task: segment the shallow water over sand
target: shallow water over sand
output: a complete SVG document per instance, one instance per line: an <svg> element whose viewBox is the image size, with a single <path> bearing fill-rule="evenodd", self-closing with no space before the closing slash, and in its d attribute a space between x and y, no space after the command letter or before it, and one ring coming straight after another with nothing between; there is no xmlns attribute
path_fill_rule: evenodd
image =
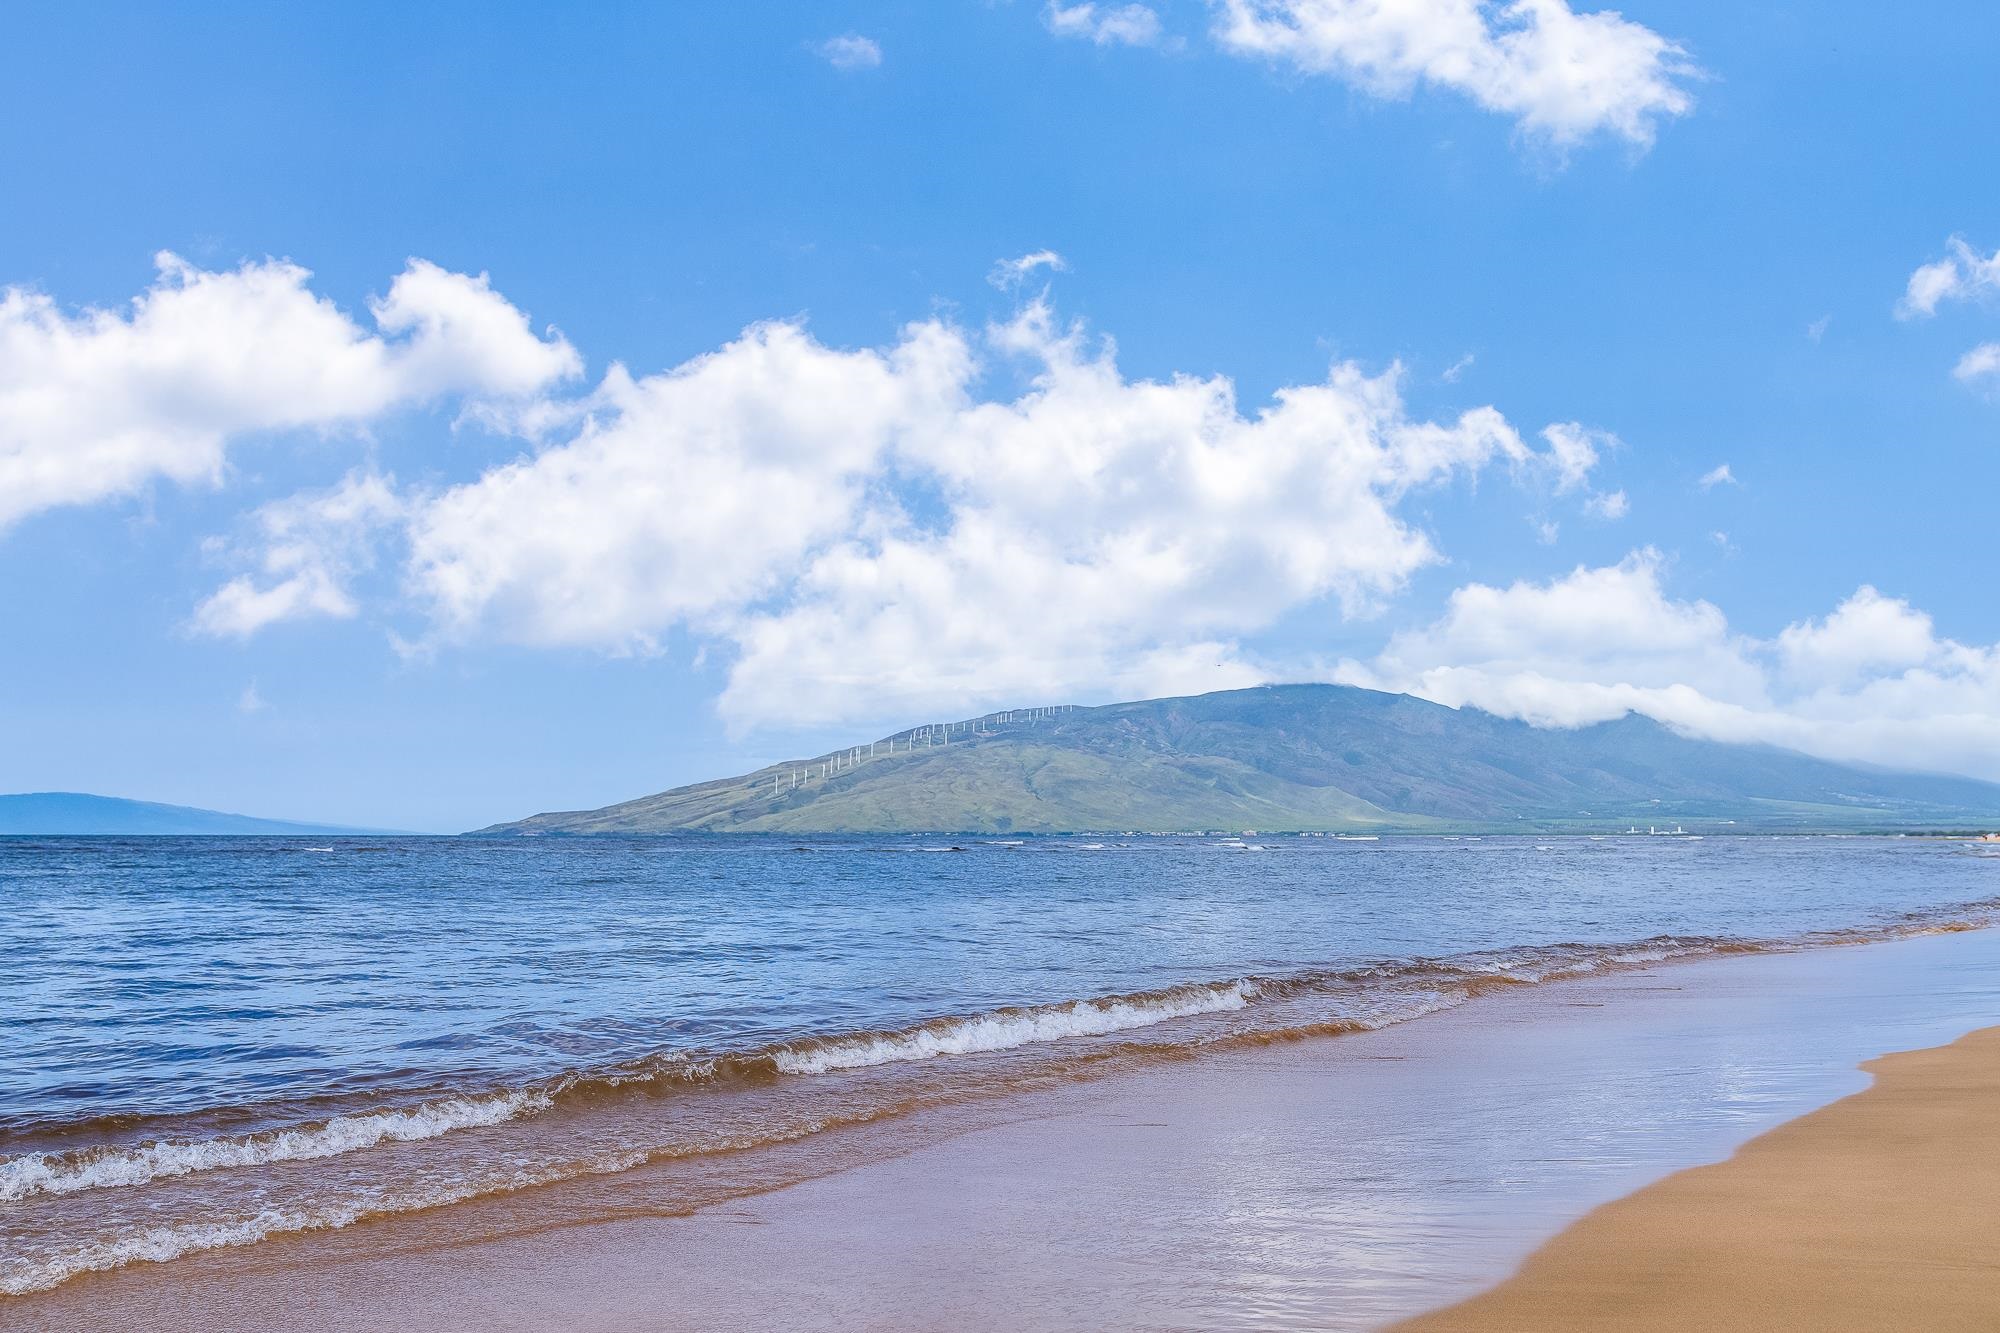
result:
<svg viewBox="0 0 2000 1333"><path fill-rule="evenodd" d="M1420 1020L1338 1039L1305 1040L952 1106L872 1127L869 1140L792 1160L793 1186L745 1192L684 1216L631 1207L662 1167L630 1172L631 1190L599 1194L597 1225L569 1226L529 1194L512 1196L513 1217L478 1245L456 1245L450 1210L84 1277L12 1307L28 1325L59 1333L111 1326L208 1333L293 1327L343 1331L396 1327L480 1330L767 1329L1367 1328L1451 1301L1498 1279L1541 1241L1590 1207L1682 1166L1718 1159L1755 1133L1864 1085L1855 1062L1885 1051L1931 1045L2000 1019L2000 931L1925 936L1887 944L1719 958L1512 990Z"/></svg>

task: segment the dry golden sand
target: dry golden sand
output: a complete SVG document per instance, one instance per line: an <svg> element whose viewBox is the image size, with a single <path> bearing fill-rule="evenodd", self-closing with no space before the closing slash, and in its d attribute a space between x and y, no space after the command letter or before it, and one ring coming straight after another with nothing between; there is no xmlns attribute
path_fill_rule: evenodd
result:
<svg viewBox="0 0 2000 1333"><path fill-rule="evenodd" d="M1942 1047L1890 1055L1863 1065L1877 1077L1874 1087L1753 1139L1726 1162L1685 1171L1591 1213L1534 1254L1510 1281L1470 1301L1395 1326L1402 1333L1592 1330L1814 1330L2000 1330L2000 1028L1987 1028Z"/></svg>

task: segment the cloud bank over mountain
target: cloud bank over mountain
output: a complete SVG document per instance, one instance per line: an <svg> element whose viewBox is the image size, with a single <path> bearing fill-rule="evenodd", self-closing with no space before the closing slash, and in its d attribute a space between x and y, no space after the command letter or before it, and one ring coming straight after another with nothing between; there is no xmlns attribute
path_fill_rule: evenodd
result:
<svg viewBox="0 0 2000 1333"><path fill-rule="evenodd" d="M981 326L938 315L909 324L880 347L832 347L800 319L763 322L684 364L641 375L618 363L581 389L582 355L556 332L541 332L487 280L413 260L359 320L312 290L306 269L272 260L212 273L163 255L159 279L124 311L63 312L49 296L13 290L0 305L0 334L20 355L0 377L9 422L0 453L9 520L171 485L227 486L232 458L305 435L358 442L339 482L262 503L207 552L226 575L190 605L191 632L242 641L292 621L368 618L417 659L511 646L609 655L700 654L724 671L716 707L736 728L799 727L962 712L1024 702L1179 694L1317 674L1560 727L1637 711L1704 737L1775 742L1829 757L2000 776L2000 651L1942 637L1921 610L1870 587L1765 641L1734 632L1719 607L1669 593L1670 560L1653 550L1542 582L1461 585L1437 620L1329 669L1259 641L1280 620L1364 621L1397 603L1413 577L1446 557L1417 497L1497 475L1475 502L1624 520L1632 501L1597 480L1619 441L1601 428L1561 420L1526 434L1491 405L1429 420L1407 408L1400 369L1336 360L1321 380L1285 386L1252 405L1223 374L1128 375L1111 338L1058 314L1048 292L1011 295L1007 314ZM371 430L439 410L513 445L513 456L449 477L398 481L364 447ZM1051 251L1006 270L1060 272ZM1723 465L1701 487L1734 480Z"/></svg>
<svg viewBox="0 0 2000 1333"><path fill-rule="evenodd" d="M292 344L297 362L316 363L328 337L359 345L395 386L341 397L336 419L357 426L456 389L466 418L516 437L524 452L457 484L404 486L363 464L334 487L263 505L222 553L241 568L195 609L197 631L243 638L286 620L357 615L356 580L388 562L399 570L392 611L418 621L407 642L428 652L488 643L649 654L683 632L732 655L721 709L740 725L789 724L999 701L1022 694L1153 693L1243 684L1266 672L1238 643L1298 607L1325 600L1343 616L1369 615L1441 554L1433 536L1404 512L1411 495L1497 468L1525 486L1603 509L1620 497L1587 494L1609 434L1567 421L1527 439L1492 406L1429 422L1406 412L1396 366L1373 372L1347 360L1247 411L1227 376L1132 379L1119 368L1114 343L1058 316L1044 293L983 328L936 318L912 324L881 348L830 348L799 321L769 321L676 368L640 376L614 363L596 386L575 396L524 393L575 374L574 349L528 335L524 319L481 282L414 265L375 309L384 329L418 329L407 345L378 349L343 315L305 291L303 270L278 271L286 311L302 302L330 334ZM206 331L219 362L260 337L268 322L256 306ZM208 455L294 419L245 412L208 430ZM453 291L475 295L497 334L467 318L419 320ZM291 383L308 371L243 359L250 375ZM217 382L212 397L251 396L255 385ZM186 272L177 281L198 285L231 277Z"/></svg>
<svg viewBox="0 0 2000 1333"><path fill-rule="evenodd" d="M1545 726L1574 727L1638 712L1704 738L1775 743L1836 760L1937 769L2000 780L2000 646L1968 646L1939 635L1928 614L1865 584L1824 617L1797 621L1767 640L1732 631L1722 610L1705 601L1674 599L1665 588L1666 561L1650 548L1609 567L1579 568L1553 581L1463 586L1452 594L1445 614L1427 627L1394 635L1378 657L1343 662L1335 674L1341 682L1406 692L1451 705L1471 705Z"/></svg>

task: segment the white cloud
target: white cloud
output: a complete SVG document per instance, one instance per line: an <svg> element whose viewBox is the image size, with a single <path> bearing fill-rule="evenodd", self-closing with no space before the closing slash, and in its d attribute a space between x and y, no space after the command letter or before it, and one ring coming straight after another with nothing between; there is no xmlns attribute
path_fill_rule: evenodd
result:
<svg viewBox="0 0 2000 1333"><path fill-rule="evenodd" d="M1626 493L1622 490L1594 495L1586 502L1585 507L1589 513L1599 518L1609 521L1621 519L1629 513L1630 505Z"/></svg>
<svg viewBox="0 0 2000 1333"><path fill-rule="evenodd" d="M618 365L584 398L511 415L537 431L530 454L441 491L400 495L373 473L259 511L247 559L256 566L201 604L197 629L241 636L288 617L353 615L371 549L404 542L403 594L429 624L423 646L491 641L614 652L654 652L679 630L732 662L720 707L734 724L850 722L1031 697L1160 693L1249 683L1267 673L1239 643L1292 609L1326 598L1347 615L1368 615L1439 552L1402 509L1412 492L1492 467L1582 486L1604 438L1571 423L1551 427L1536 450L1491 406L1432 423L1405 413L1397 368L1372 375L1346 362L1246 413L1226 377L1126 378L1108 341L1094 341L1036 299L1008 321L974 333L936 319L911 325L883 349L830 349L796 323L759 324L720 349L662 374L636 378Z"/></svg>
<svg viewBox="0 0 2000 1333"><path fill-rule="evenodd" d="M17 287L0 294L0 529L40 510L132 494L155 480L189 483L219 479L232 441L286 430L355 428L394 410L455 396L500 397L530 393L579 372L581 361L561 336L536 337L524 316L492 290L486 278L452 273L415 259L370 308L378 332L373 334L307 287L308 271L286 261L249 262L232 271L208 273L164 252L158 258L159 278L124 311L92 309L67 314L47 295Z"/></svg>
<svg viewBox="0 0 2000 1333"><path fill-rule="evenodd" d="M1954 376L1964 382L1969 383L2000 376L2000 343L1988 342L1975 347L1963 355L1954 368Z"/></svg>
<svg viewBox="0 0 2000 1333"><path fill-rule="evenodd" d="M1886 669L1906 670L1920 665L1931 655L1936 642L1931 618L1899 599L1888 598L1866 584L1824 620L1799 622L1785 628L1775 642L1789 676L1816 684L1831 683Z"/></svg>
<svg viewBox="0 0 2000 1333"><path fill-rule="evenodd" d="M1831 316L1827 315L1812 321L1806 326L1806 332L1810 341L1818 343L1822 340L1831 323Z"/></svg>
<svg viewBox="0 0 2000 1333"><path fill-rule="evenodd" d="M238 700L238 710L248 715L267 710L269 705L260 694L256 681L252 680L241 693Z"/></svg>
<svg viewBox="0 0 2000 1333"><path fill-rule="evenodd" d="M328 491L298 495L266 505L253 516L257 533L255 561L263 578L245 574L231 579L197 606L190 626L198 632L219 637L246 638L277 622L314 617L349 619L359 611L349 586L353 578L373 566L378 536L401 519L406 507L395 491L393 479L359 470Z"/></svg>
<svg viewBox="0 0 2000 1333"><path fill-rule="evenodd" d="M1954 237L1947 242L1947 257L1919 267L1909 278L1904 295L1896 308L1900 318L1929 317L1944 301L1970 299L2000 293L2000 251L1989 257L1978 254L1962 238Z"/></svg>
<svg viewBox="0 0 2000 1333"><path fill-rule="evenodd" d="M1051 272L1065 272L1069 267L1062 256L1053 250L1045 249L1014 258L997 261L988 276L988 283L1002 291L1016 289L1038 271L1045 269Z"/></svg>
<svg viewBox="0 0 2000 1333"><path fill-rule="evenodd" d="M1474 354L1467 353L1443 371L1440 375L1440 379L1446 383L1456 383L1469 368L1474 364L1475 358Z"/></svg>
<svg viewBox="0 0 2000 1333"><path fill-rule="evenodd" d="M1920 267L1912 273L1896 312L1899 318L1931 317L1945 301L1990 298L2000 293L2000 251L1986 257L1971 248L1962 238L1954 237L1947 243L1947 257ZM1989 341L1975 346L1962 355L1954 367L1953 376L1967 385L2000 378L2000 342Z"/></svg>
<svg viewBox="0 0 2000 1333"><path fill-rule="evenodd" d="M1702 475L1698 480L1699 487L1704 490L1709 490L1719 485L1734 485L1738 484L1730 465L1726 462L1718 465Z"/></svg>
<svg viewBox="0 0 2000 1333"><path fill-rule="evenodd" d="M1958 236L1948 241L1946 257L1915 269L1895 310L1900 319L1930 317L1946 301L1990 298L2000 293L2000 251L1984 257ZM1954 377L1969 385L2000 378L2000 342L1989 341L1975 346L1962 355L1953 368Z"/></svg>
<svg viewBox="0 0 2000 1333"><path fill-rule="evenodd" d="M1546 462L1554 474L1556 491L1560 495L1576 489L1585 483L1604 452L1620 447L1616 437L1607 432L1593 430L1575 422L1549 425L1541 434L1549 446Z"/></svg>
<svg viewBox="0 0 2000 1333"><path fill-rule="evenodd" d="M1445 616L1429 628L1397 634L1370 665L1345 664L1341 675L1354 683L1404 690L1456 706L1469 703L1545 725L1575 726L1619 716L1633 707L1629 692L1695 687L1738 696L1761 685L1756 672L1744 663L1719 610L1706 602L1678 603L1668 600L1658 580L1663 557L1647 548L1615 566L1579 569L1547 584L1518 583L1502 589L1474 583L1452 593Z"/></svg>
<svg viewBox="0 0 2000 1333"><path fill-rule="evenodd" d="M732 720L800 722L918 707L945 709L1005 698L1125 695L1238 685L1263 676L1236 642L1293 607L1329 596L1348 614L1364 614L1437 555L1429 537L1396 513L1411 490L1500 461L1523 466L1540 460L1496 411L1484 407L1445 424L1411 421L1404 413L1395 370L1373 378L1351 365L1335 366L1325 383L1281 389L1271 407L1245 417L1227 378L1128 381L1111 357L1037 304L988 335L992 348L1027 359L1032 380L1018 399L973 403L938 430L912 437L902 453L938 486L950 513L942 524L885 515L880 530L834 544L807 567L792 602L748 617L732 633L742 648L720 706Z"/></svg>
<svg viewBox="0 0 2000 1333"><path fill-rule="evenodd" d="M1158 14L1146 4L1132 3L1120 5L1089 3L1062 4L1057 0L1050 0L1043 12L1044 24L1056 36L1088 40L1098 45L1154 46L1160 42L1162 29Z"/></svg>
<svg viewBox="0 0 2000 1333"><path fill-rule="evenodd" d="M386 356L395 377L397 399L423 401L456 394L503 399L528 395L582 373L582 359L558 333L545 340L535 335L526 315L493 290L486 273L475 277L453 273L427 261L413 258L392 284L386 297L370 301L370 311L383 336L399 340L386 343Z"/></svg>
<svg viewBox="0 0 2000 1333"><path fill-rule="evenodd" d="M1896 309L1900 318L1924 317L1933 314L1940 302L1958 293L1962 285L1958 265L1952 258L1921 266L1913 272L1907 284L1905 294Z"/></svg>
<svg viewBox="0 0 2000 1333"><path fill-rule="evenodd" d="M1696 72L1679 45L1613 11L1578 14L1562 0L1519 0L1497 5L1480 0L1220 0L1215 38L1230 52L1278 61L1304 73L1336 77L1378 97L1403 97L1422 83L1459 92L1490 111L1512 116L1526 133L1563 147L1606 133L1640 146L1652 143L1659 120L1685 114L1693 103L1684 85Z"/></svg>
<svg viewBox="0 0 2000 1333"><path fill-rule="evenodd" d="M1798 622L1768 641L1731 632L1723 613L1709 602L1673 600L1664 589L1665 564L1657 552L1644 549L1614 567L1582 568L1546 583L1465 586L1452 595L1445 615L1428 628L1397 634L1376 659L1343 663L1338 676L1349 683L1406 691L1457 707L1468 704L1542 725L1580 726L1638 711L1687 732L1729 741L1774 743L1835 759L2000 778L2000 647L1969 647L1938 637L1928 615L1865 585L1824 619Z"/></svg>
<svg viewBox="0 0 2000 1333"><path fill-rule="evenodd" d="M937 429L959 405L970 375L970 353L959 332L933 321L912 326L887 350L833 351L792 323L753 326L733 343L669 372L638 379L616 366L592 398L584 427L571 439L429 498L411 516L412 588L446 638L488 634L518 642L649 652L669 628L744 606L779 590L810 551L852 530L889 449L913 432Z"/></svg>
<svg viewBox="0 0 2000 1333"><path fill-rule="evenodd" d="M883 58L879 43L867 37L850 33L826 39L815 46L814 51L836 69L846 71L875 68L881 65Z"/></svg>

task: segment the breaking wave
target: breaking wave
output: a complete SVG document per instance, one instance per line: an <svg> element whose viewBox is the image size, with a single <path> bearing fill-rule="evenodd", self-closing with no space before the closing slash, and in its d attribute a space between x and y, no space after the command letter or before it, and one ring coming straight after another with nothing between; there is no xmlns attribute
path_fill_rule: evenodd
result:
<svg viewBox="0 0 2000 1333"><path fill-rule="evenodd" d="M256 1134L199 1140L156 1140L128 1147L103 1147L56 1153L33 1153L0 1161L0 1201L16 1201L38 1195L61 1195L94 1188L129 1187L210 1170L330 1157L381 1145L434 1138L457 1129L494 1125L550 1106L548 1093L530 1089L479 1097L451 1097L410 1107L335 1117L320 1123Z"/></svg>
<svg viewBox="0 0 2000 1333"><path fill-rule="evenodd" d="M1000 1010L970 1017L940 1020L900 1032L867 1034L786 1046L772 1052L774 1067L786 1074L809 1074L955 1055L989 1053L1031 1044L1124 1031L1186 1017L1245 1009L1257 993L1257 984L1247 979L1215 985L1185 987L1142 995Z"/></svg>
<svg viewBox="0 0 2000 1333"><path fill-rule="evenodd" d="M346 1227L365 1219L464 1202L488 1194L505 1192L595 1171L607 1172L641 1164L645 1154L633 1153L620 1160L576 1168L523 1171L504 1178L465 1181L457 1185L403 1187L375 1197L327 1201L316 1205L267 1207L248 1215L214 1220L160 1223L135 1229L122 1235L88 1239L43 1256L0 1263L0 1295L22 1295L47 1290L84 1273L109 1271L137 1263L163 1262L202 1251L250 1245L275 1236Z"/></svg>

